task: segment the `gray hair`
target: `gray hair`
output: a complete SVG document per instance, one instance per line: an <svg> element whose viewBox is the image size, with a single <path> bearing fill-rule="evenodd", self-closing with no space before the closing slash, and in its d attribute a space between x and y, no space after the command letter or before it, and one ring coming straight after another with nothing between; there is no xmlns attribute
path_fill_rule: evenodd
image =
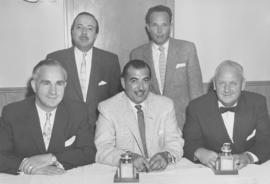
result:
<svg viewBox="0 0 270 184"><path fill-rule="evenodd" d="M223 68L226 67L231 67L235 69L239 74L242 78L243 80L244 78L244 71L242 66L238 63L234 61L228 60L224 60L226 61L221 62L217 67L215 71L215 74L213 80L215 80L218 75Z"/></svg>
<svg viewBox="0 0 270 184"><path fill-rule="evenodd" d="M33 69L32 74L32 80L36 80L38 77L40 71L40 67L41 68L44 66L56 66L61 68L64 74L64 79L67 80L67 73L64 67L56 60L54 60L49 58L44 60L43 60L38 63Z"/></svg>

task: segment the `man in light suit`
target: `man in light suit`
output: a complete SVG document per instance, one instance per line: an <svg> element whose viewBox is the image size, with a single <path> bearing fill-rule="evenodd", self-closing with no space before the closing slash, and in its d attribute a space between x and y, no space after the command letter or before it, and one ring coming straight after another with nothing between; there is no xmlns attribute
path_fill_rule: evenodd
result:
<svg viewBox="0 0 270 184"><path fill-rule="evenodd" d="M81 12L76 17L72 25L71 32L73 47L55 52L47 55L47 58L53 58L60 62L66 70L69 76L65 93L65 97L77 100L86 103L89 115L90 115L90 123L95 124L97 117L97 107L98 103L116 94L121 90L120 77L120 67L117 55L94 47L94 43L99 32L99 27L98 22L94 15L87 12Z"/></svg>
<svg viewBox="0 0 270 184"><path fill-rule="evenodd" d="M160 5L150 8L148 11L145 18L147 30L151 39L149 43L140 46L131 51L130 58L133 59L141 59L148 63L151 69L153 75L152 77L151 90L152 92L166 96L172 99L175 105L176 115L179 127L182 129L185 121L185 111L189 101L203 94L203 89L201 72L195 46L193 43L187 41L170 38L172 26L172 11L167 7Z"/></svg>
<svg viewBox="0 0 270 184"><path fill-rule="evenodd" d="M163 170L169 163L173 163L177 161L182 157L183 151L182 147L184 143L181 132L177 125L173 103L169 98L153 94L149 90L151 75L151 71L149 67L144 61L138 60L132 60L125 65L122 74L121 83L126 92L122 92L107 100L100 103L98 109L100 113L97 123L97 127L95 137L95 142L97 149L96 162L117 166L121 155L126 152L130 153L133 157L135 167L140 171ZM139 110L136 110L137 106L142 107L142 111L144 115L143 122L145 128L141 128L141 124ZM151 159L148 162L147 158Z"/></svg>
<svg viewBox="0 0 270 184"><path fill-rule="evenodd" d="M230 143L237 165L235 166L239 169L251 163L262 163L266 161L270 158L270 122L265 97L255 93L244 91L245 83L242 66L235 62L227 60L223 62L217 67L213 82L215 91L210 91L209 93L194 100L190 103L187 109L187 121L183 130L185 142L184 151L184 156L194 161L198 161L209 167L214 168L219 152L221 152L221 148L224 143Z"/></svg>
<svg viewBox="0 0 270 184"><path fill-rule="evenodd" d="M38 174L51 175L64 173L66 169L70 169L79 166L94 163L96 150L93 139L93 128L89 125L88 115L84 104L79 102L67 99L63 99L67 77L67 73L60 63L54 60L43 60L34 67L31 83L35 95L24 100L7 105L3 109L0 130L0 172L15 174L21 172L27 174Z"/></svg>

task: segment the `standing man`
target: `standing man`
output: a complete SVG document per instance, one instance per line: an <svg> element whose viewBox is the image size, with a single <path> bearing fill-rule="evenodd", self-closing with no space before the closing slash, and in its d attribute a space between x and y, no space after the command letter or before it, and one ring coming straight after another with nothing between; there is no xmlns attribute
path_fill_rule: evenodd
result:
<svg viewBox="0 0 270 184"><path fill-rule="evenodd" d="M202 95L203 91L202 79L201 72L195 46L193 43L187 41L170 38L172 26L172 12L168 7L160 5L150 8L148 11L145 18L146 23L146 27L150 37L150 42L132 50L130 55L131 59L139 59L143 60L149 64L153 75L152 78L151 90L152 92L166 96L172 99L175 105L176 115L179 127L182 129L185 121L185 113L186 107L190 100Z"/></svg>
<svg viewBox="0 0 270 184"><path fill-rule="evenodd" d="M244 91L245 85L244 73L242 66L235 62L227 60L223 62L217 67L213 82L215 91L211 91L207 94L200 97L192 101L187 108L187 121L184 127L184 137L185 141L184 152L185 157L186 157L193 161L198 161L207 166L213 168L215 167L215 163L221 148L224 143L230 143L237 164L237 168L240 169L248 164L255 163L262 163L266 161L270 158L270 122L265 97L255 93Z"/></svg>
<svg viewBox="0 0 270 184"><path fill-rule="evenodd" d="M68 99L63 99L67 77L67 73L60 63L54 60L43 60L34 67L31 83L35 96L30 97L22 101L13 103L8 105L3 108L0 130L0 172L15 174L22 172L26 174L40 174L51 175L64 173L66 169L70 169L79 166L94 163L96 150L93 140L92 130L88 120L88 115L84 104L76 101L72 101Z"/></svg>
<svg viewBox="0 0 270 184"><path fill-rule="evenodd" d="M117 55L94 47L94 43L98 34L99 30L98 22L94 15L87 12L81 12L76 17L72 25L71 32L73 47L55 52L48 55L47 58L53 58L60 62L66 70L69 76L65 93L65 97L77 100L86 103L90 117L90 123L95 124L97 117L97 107L98 103L110 97L119 92L121 88L120 79L120 67Z"/></svg>
<svg viewBox="0 0 270 184"><path fill-rule="evenodd" d="M144 61L138 60L132 60L126 64L123 70L121 81L124 91L105 101L100 103L98 108L100 113L97 123L97 127L95 137L95 142L97 149L96 161L100 163L118 166L121 154L128 152L132 155L135 167L140 171L162 170L166 168L168 164L178 162L183 154L183 146L184 142L182 136L181 130L178 128L175 113L173 102L169 98L151 93L149 89L151 77L151 71L149 67Z"/></svg>

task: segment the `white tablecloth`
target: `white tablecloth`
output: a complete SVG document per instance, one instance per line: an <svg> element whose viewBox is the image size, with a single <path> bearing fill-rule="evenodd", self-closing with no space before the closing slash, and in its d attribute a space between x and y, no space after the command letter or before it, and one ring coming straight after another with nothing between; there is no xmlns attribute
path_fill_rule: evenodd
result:
<svg viewBox="0 0 270 184"><path fill-rule="evenodd" d="M239 171L239 175L231 176L218 175L214 175L211 169L204 167L199 164L194 164L187 160L188 159L183 158L178 164L174 165L170 165L165 171L159 172L144 173L140 173L140 178L139 183L142 184L211 184L270 184L270 160L262 165L249 165ZM109 184L113 183L113 179L116 169L117 168L99 164L93 164L85 166L76 168L68 171L64 174L59 176L26 175L19 175L17 176L5 174L0 174L0 184Z"/></svg>

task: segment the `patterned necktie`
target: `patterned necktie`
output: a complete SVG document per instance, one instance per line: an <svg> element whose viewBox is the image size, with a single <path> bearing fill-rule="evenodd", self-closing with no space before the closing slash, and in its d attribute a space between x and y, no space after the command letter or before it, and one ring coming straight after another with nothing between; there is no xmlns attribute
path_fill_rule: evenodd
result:
<svg viewBox="0 0 270 184"><path fill-rule="evenodd" d="M141 138L144 151L144 155L147 159L148 158L148 154L146 145L145 130L144 114L141 108L143 107L140 105L135 105L135 107L137 110L137 114L139 129Z"/></svg>
<svg viewBox="0 0 270 184"><path fill-rule="evenodd" d="M81 88L83 96L84 101L86 101L87 91L86 81L87 79L86 64L86 57L87 53L83 53L83 54L80 70L80 74L79 76Z"/></svg>
<svg viewBox="0 0 270 184"><path fill-rule="evenodd" d="M52 131L52 126L50 121L51 113L48 113L47 111L46 116L46 121L43 128L43 134L42 132L43 136L43 138L45 145L47 151L49 145Z"/></svg>
<svg viewBox="0 0 270 184"><path fill-rule="evenodd" d="M162 94L163 92L164 85L166 70L166 63L165 48L161 46L158 48L160 52L159 59L159 67L160 77L161 83L160 90Z"/></svg>

